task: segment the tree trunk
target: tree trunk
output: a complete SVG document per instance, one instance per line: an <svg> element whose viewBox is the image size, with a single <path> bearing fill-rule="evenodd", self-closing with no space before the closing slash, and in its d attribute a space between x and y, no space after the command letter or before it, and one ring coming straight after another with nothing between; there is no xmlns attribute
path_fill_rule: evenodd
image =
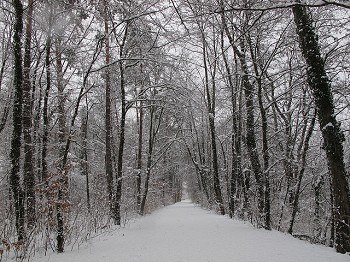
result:
<svg viewBox="0 0 350 262"><path fill-rule="evenodd" d="M105 71L105 126L106 130L105 133L105 168L107 183L108 199L110 211L112 218L116 220L114 209L114 194L113 171L112 148L112 125L111 120L112 122L111 115L111 89L110 70L108 66L110 63L110 50L109 31L107 9L107 4L106 0L104 2L104 27L105 33L104 31L105 37L105 63L107 67Z"/></svg>
<svg viewBox="0 0 350 262"><path fill-rule="evenodd" d="M148 192L149 188L149 182L151 173L152 163L153 151L156 137L159 130L163 113L163 108L160 109L159 115L157 115L155 105L151 105L150 112L150 123L149 132L148 149L147 160L146 175L144 187L144 190L140 207L140 214L144 216L144 211ZM157 118L158 119L158 123L156 123ZM152 100L151 103L153 103Z"/></svg>
<svg viewBox="0 0 350 262"><path fill-rule="evenodd" d="M249 76L248 67L245 54L245 49L243 40L241 40L241 51L237 46L229 30L224 14L222 14L222 20L225 32L229 40L231 46L234 52L237 56L240 62L242 74L242 86L244 89L245 101L247 118L246 119L246 140L249 156L255 179L257 183L258 195L259 226L265 227L265 214L264 216L265 208L265 195L263 173L258 154L256 140L255 132L254 99L254 87L249 80Z"/></svg>
<svg viewBox="0 0 350 262"><path fill-rule="evenodd" d="M207 182L205 175L205 172L202 167L203 163L202 164L202 160L201 156L198 164L196 157L192 153L190 148L185 141L185 145L189 156L190 157L193 164L195 166L197 177L199 189L200 191L204 191L204 192L206 199L211 206L211 196L210 198ZM196 130L196 144L199 150L200 151L200 145L198 138L198 134ZM191 120L193 120L193 117L191 113ZM201 151L200 153L199 151L199 155L201 155ZM191 128L191 133L192 131L192 126ZM194 128L195 129L196 129L195 125Z"/></svg>
<svg viewBox="0 0 350 262"><path fill-rule="evenodd" d="M1 63L0 72L0 93L2 90L2 86L4 78L5 68L6 70L6 64L9 59L10 54L11 38L8 34L8 36L5 35L5 29L1 37L3 38L1 43L2 49L3 47L2 54L3 54ZM0 131L1 133L1 128Z"/></svg>
<svg viewBox="0 0 350 262"><path fill-rule="evenodd" d="M4 129L6 125L10 111L10 105L6 104L8 105L5 105L4 110L2 116L0 120L0 135L1 133Z"/></svg>
<svg viewBox="0 0 350 262"><path fill-rule="evenodd" d="M46 73L46 87L44 95L43 114L43 124L42 147L42 154L41 158L42 162L41 164L42 168L41 178L42 180L46 185L48 187L48 178L47 155L48 140L49 132L49 127L48 104L49 94L51 87L51 59L50 57L52 41L51 37L51 33L49 33L46 44L46 55L45 59ZM46 188L47 191L49 189L47 188Z"/></svg>
<svg viewBox="0 0 350 262"><path fill-rule="evenodd" d="M138 212L140 210L141 200L141 182L142 158L143 138L143 105L142 96L139 104L138 115L138 139L137 160L137 173L136 181L137 193L136 191L137 197L137 208ZM143 83L141 83L141 88L140 93L144 92L143 91ZM141 74L142 72L142 65L141 67Z"/></svg>
<svg viewBox="0 0 350 262"><path fill-rule="evenodd" d="M224 40L224 32L222 31L221 49L226 70L228 83L231 93L232 118L232 122L231 149L232 154L231 175L229 181L230 188L229 195L229 215L231 219L235 213L235 201L237 184L241 171L239 159L240 149L240 143L238 135L238 125L236 107L236 88L233 82L233 78L226 54L225 55Z"/></svg>
<svg viewBox="0 0 350 262"><path fill-rule="evenodd" d="M46 73L46 86L43 98L43 131L42 138L41 161L41 176L42 184L44 185L44 189L46 201L47 206L44 208L47 208L47 220L50 221L53 219L53 209L52 207L53 203L52 195L50 191L48 168L47 158L48 152L49 128L49 115L48 105L49 95L51 87L51 59L50 54L51 56L52 34L52 24L53 10L51 6L50 9L49 22L49 26L48 33L46 43L45 65ZM46 224L46 231L48 231L50 224ZM40 118L38 114L38 123Z"/></svg>
<svg viewBox="0 0 350 262"><path fill-rule="evenodd" d="M299 171L298 178L295 195L293 201L292 212L288 233L291 234L293 233L293 229L294 223L298 208L299 202L300 192L302 179L305 171L306 163L306 158L309 147L309 142L311 138L314 128L316 117L316 110L311 122L305 138L301 160L301 167Z"/></svg>
<svg viewBox="0 0 350 262"><path fill-rule="evenodd" d="M220 213L225 216L225 212L221 190L218 168L218 156L216 144L216 133L215 129L214 116L213 118L211 114L209 117L209 122L211 137L212 155L213 175L214 189L216 201L216 203L219 207Z"/></svg>
<svg viewBox="0 0 350 262"><path fill-rule="evenodd" d="M263 86L262 81L262 74L259 70L259 64L260 68L264 68L260 65L259 60L261 61L259 54L258 50L258 55L255 55L251 41L250 34L248 38L249 43L250 51L253 62L253 67L255 72L256 80L258 88L258 101L261 118L262 124L262 145L263 165L263 169L262 182L264 186L264 210L263 214L264 224L265 229L271 230L270 206L270 195L269 166L269 158L270 158L268 150L268 136L267 138L268 127L267 114L264 105L262 95L262 90ZM259 50L258 43L255 49Z"/></svg>
<svg viewBox="0 0 350 262"><path fill-rule="evenodd" d="M209 192L209 187L208 176L207 171L203 169L206 165L205 151L204 144L204 138L201 139L197 128L195 122L192 110L190 110L191 124L191 133L193 138L193 130L194 132L195 140L193 143L193 147L197 147L198 149L198 154L199 162L197 162L196 158L191 152L186 143L186 146L192 161L194 164L196 168L196 170L200 180L200 185L205 194L207 200L209 205L212 205L212 198ZM201 132L204 132L203 128Z"/></svg>
<svg viewBox="0 0 350 262"><path fill-rule="evenodd" d="M149 130L148 149L147 160L146 175L144 187L144 190L140 207L140 215L144 215L144 211L149 187L149 183L151 172L152 156L153 152L154 140L154 106L151 106L150 113L150 125Z"/></svg>
<svg viewBox="0 0 350 262"><path fill-rule="evenodd" d="M321 215L321 195L322 191L321 190L324 183L324 179L323 175L319 175L321 176L317 176L316 180L313 185L315 200L314 216L313 223L313 233L312 237L314 243L322 243L322 239L321 234L322 234Z"/></svg>
<svg viewBox="0 0 350 262"><path fill-rule="evenodd" d="M335 211L334 202L333 185L332 179L329 175L330 193L330 205L331 209L330 220L330 240L329 246L332 247L334 247L335 239Z"/></svg>
<svg viewBox="0 0 350 262"><path fill-rule="evenodd" d="M87 208L89 212L91 211L90 196L89 174L88 155L87 143L88 139L88 118L89 114L88 111L88 107L86 106L83 111L82 116L81 131L82 145L81 166L81 171L82 175L86 178L86 190L87 204Z"/></svg>
<svg viewBox="0 0 350 262"><path fill-rule="evenodd" d="M265 200L264 209L264 219L265 229L270 230L271 230L270 204L270 193L269 168L269 162L268 141L267 132L268 124L267 120L266 111L263 104L262 97L262 87L261 78L259 77L257 83L258 81L258 95L259 107L262 120L262 140L263 146L262 150L263 156L263 162L264 172L263 176L265 188L264 193L264 202Z"/></svg>
<svg viewBox="0 0 350 262"><path fill-rule="evenodd" d="M33 4L33 0L28 0L28 10L26 22L26 37L25 41L24 64L23 100L23 127L24 149L24 165L23 169L24 173L25 190L27 207L26 211L28 227L33 228L35 224L36 217L35 204L35 178L33 162L32 128L32 114L31 91L31 79L30 75L31 61L31 46L32 28Z"/></svg>
<svg viewBox="0 0 350 262"><path fill-rule="evenodd" d="M212 81L212 92L210 92L207 60L207 54L206 41L203 33L202 37L203 47L202 46L204 68L205 72L205 92L207 100L208 114L210 137L211 150L212 154L213 182L215 197L216 204L218 207L222 215L225 215L225 211L223 201L221 190L219 174L218 157L216 142L215 116L215 83L216 82Z"/></svg>
<svg viewBox="0 0 350 262"><path fill-rule="evenodd" d="M333 95L331 91L331 83L325 70L325 63L323 58L321 57L320 48L314 28L312 19L305 7L297 4L292 8L299 38L301 50L307 65L308 83L313 92L318 113L318 118L324 142L324 148L326 152L328 168L332 179L334 199L336 231L335 240L335 245L337 252L343 253L350 252L350 211L349 188L345 170L343 146L344 136L340 128L340 124L336 119L334 112L334 106Z"/></svg>
<svg viewBox="0 0 350 262"><path fill-rule="evenodd" d="M2 45L5 50L3 50L3 54L0 71L0 93L2 90L2 85L4 77L5 67L6 69L6 64L9 58L10 49L11 41L11 37L8 37L7 41L5 36L5 32L3 35ZM11 107L11 105L12 104L8 103L4 105L4 110L0 119L0 134L4 129L6 125L10 111ZM5 43L6 40L6 44Z"/></svg>
<svg viewBox="0 0 350 262"><path fill-rule="evenodd" d="M263 174L258 154L255 134L254 105L254 89L248 78L248 70L246 66L245 62L244 62L242 70L244 74L242 78L243 86L245 89L246 109L247 113L246 126L247 131L246 136L246 141L250 160L255 177L257 183L258 195L258 204L259 216L260 216L259 220L260 226L265 227L264 222L265 203L264 198L265 196L263 180Z"/></svg>
<svg viewBox="0 0 350 262"><path fill-rule="evenodd" d="M122 106L122 110L120 122L119 146L118 149L117 168L116 181L116 193L115 206L116 224L120 226L121 220L120 208L121 202L120 204L122 193L122 189L123 163L123 159L125 140L125 133L126 111L126 102L124 80L125 79L121 80L121 92ZM124 78L124 73L121 73L121 78ZM123 65L120 66L122 72L125 69L122 69Z"/></svg>
<svg viewBox="0 0 350 262"><path fill-rule="evenodd" d="M34 158L33 160L36 164L36 169L35 174L37 178L40 183L42 182L41 175L41 168L42 170L41 161L41 148L42 136L40 133L40 125L42 113L43 88L42 83L37 79L39 67L39 63L41 63L41 55L46 52L45 47L40 54L40 59L37 59L36 66L34 72L32 83L32 97L33 129L32 136L33 144L37 145L33 149L33 154ZM35 93L36 85L38 85L39 92L39 96L35 102ZM42 197L42 192L39 196ZM44 74L44 71L41 73ZM45 68L45 63L44 66Z"/></svg>
<svg viewBox="0 0 350 262"><path fill-rule="evenodd" d="M242 114L242 107L243 89L240 85L238 76L239 72L238 73L238 68L235 68L235 71L237 75L236 80L236 86L240 86L239 91L237 105L237 115L235 118L236 120L237 132L235 140L235 147L237 158L236 168L237 176L237 186L240 191L241 198L243 194L243 203L242 208L239 215L243 218L243 214L247 212L250 206L248 194L249 187L246 187L245 178L245 177L242 170L242 121L243 123ZM238 64L235 58L235 65L236 67L239 65Z"/></svg>
<svg viewBox="0 0 350 262"><path fill-rule="evenodd" d="M22 126L22 110L23 88L23 78L22 55L22 44L23 22L23 3L19 0L13 0L13 6L15 10L15 20L13 42L14 70L14 94L13 117L13 130L11 144L11 150L10 154L11 162L10 185L12 191L15 210L16 222L16 228L18 241L23 241L25 238L24 214L25 216L24 203L24 192L21 184L19 171L20 171L21 142Z"/></svg>
<svg viewBox="0 0 350 262"><path fill-rule="evenodd" d="M119 225L121 224L121 216L120 211L122 191L123 173L123 158L125 142L125 128L127 108L126 107L126 101L125 78L125 68L124 64L121 59L119 63L120 77L120 81L121 103L121 107L122 113L121 111L120 126L119 141L118 154L117 163L116 186L116 191L115 208L116 224ZM124 48L126 41L128 33L128 24L127 22L122 41L120 45L120 54L119 52L120 57L124 57Z"/></svg>
<svg viewBox="0 0 350 262"><path fill-rule="evenodd" d="M143 106L142 102L140 103L139 114L138 133L138 142L137 161L137 176L136 180L137 192L137 206L138 210L140 209L141 199L141 179L142 161L142 157L143 137L143 110L142 106Z"/></svg>
<svg viewBox="0 0 350 262"><path fill-rule="evenodd" d="M59 141L59 164L60 162L59 171L59 183L57 199L56 208L57 232L57 251L60 253L64 251L64 209L62 204L67 202L68 198L68 182L65 152L66 148L65 146L66 138L66 130L65 107L65 98L64 93L63 72L62 57L61 46L61 40L59 35L55 42L56 46L56 66L57 78L58 100L58 123L59 133L58 137Z"/></svg>

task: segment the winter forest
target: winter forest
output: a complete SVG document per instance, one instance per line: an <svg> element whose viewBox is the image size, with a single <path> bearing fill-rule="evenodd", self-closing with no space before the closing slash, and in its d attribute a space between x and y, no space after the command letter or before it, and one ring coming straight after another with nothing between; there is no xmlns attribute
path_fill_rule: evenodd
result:
<svg viewBox="0 0 350 262"><path fill-rule="evenodd" d="M344 0L90 0L0 0L0 260L35 261L37 254L63 253L77 248L91 238L117 227L121 228L161 208L179 202L186 197L196 204L220 217L224 214L229 221L239 220L260 231L279 231L296 239L327 247L336 255L350 252L350 51L350 3Z"/></svg>

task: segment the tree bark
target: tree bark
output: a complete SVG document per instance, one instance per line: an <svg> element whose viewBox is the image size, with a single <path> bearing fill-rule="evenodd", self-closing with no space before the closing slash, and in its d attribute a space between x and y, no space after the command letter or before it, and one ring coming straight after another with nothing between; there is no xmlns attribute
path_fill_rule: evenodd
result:
<svg viewBox="0 0 350 262"><path fill-rule="evenodd" d="M88 107L86 106L83 111L82 114L81 132L82 144L81 166L81 170L82 174L86 179L86 190L87 204L87 208L89 212L91 211L90 196L89 174L88 153L88 147L87 149L88 143L87 145L88 139L88 120L89 116ZM86 102L87 104L87 99Z"/></svg>
<svg viewBox="0 0 350 262"><path fill-rule="evenodd" d="M324 183L324 179L323 175L319 175L321 176L317 176L316 180L313 185L314 192L315 206L314 210L313 229L313 233L312 237L314 243L322 243L321 235L323 229L321 223L321 196L322 192L321 190Z"/></svg>
<svg viewBox="0 0 350 262"><path fill-rule="evenodd" d="M232 75L231 71L225 51L224 46L224 32L222 31L221 49L226 70L228 83L231 93L232 118L232 122L231 149L232 154L231 175L229 181L229 214L230 218L234 217L235 211L235 202L237 183L241 175L240 154L240 139L238 135L238 129L239 129L238 125L236 107L236 96L237 98L236 92L236 88L234 84Z"/></svg>
<svg viewBox="0 0 350 262"><path fill-rule="evenodd" d="M111 89L110 70L108 66L110 63L110 51L109 30L107 10L107 1L105 0L104 3L104 17L105 51L105 63L107 67L105 71L105 129L106 127L105 136L105 168L107 183L108 199L110 211L112 218L116 220L114 208L114 197L115 197L114 193L113 172L112 147L112 125L111 120L112 122L111 115Z"/></svg>
<svg viewBox="0 0 350 262"><path fill-rule="evenodd" d="M219 174L218 157L216 142L215 116L215 83L216 82L212 81L212 92L210 92L207 60L207 55L206 40L203 32L202 34L202 42L203 48L202 46L204 68L205 72L205 92L207 100L208 113L208 117L210 136L210 140L212 155L213 180L214 191L215 195L215 200L221 214L225 216L225 212L221 190Z"/></svg>
<svg viewBox="0 0 350 262"><path fill-rule="evenodd" d="M258 207L260 218L260 226L265 227L264 222L265 203L264 198L265 196L263 180L263 174L258 154L256 141L255 134L254 111L254 102L253 98L254 94L254 89L248 79L247 69L243 65L243 69L245 72L242 78L243 85L245 88L246 110L247 111L246 128L247 128L246 141L249 154L250 160L255 177L257 183L258 191Z"/></svg>
<svg viewBox="0 0 350 262"><path fill-rule="evenodd" d="M49 130L49 108L48 110L49 95L51 88L51 81L52 77L51 68L51 61L52 33L52 24L53 10L51 6L50 10L49 21L49 26L48 33L46 41L45 64L46 74L46 86L43 97L43 110L42 114L43 122L42 147L41 152L41 178L42 182L45 187L44 190L47 203L48 220L53 219L52 196L51 197L49 178L47 158L48 152ZM38 115L38 122L40 117Z"/></svg>
<svg viewBox="0 0 350 262"><path fill-rule="evenodd" d="M48 179L47 157L48 135L49 123L48 108L48 104L49 94L51 87L51 62L50 58L51 48L51 37L49 34L46 44L46 87L44 95L43 116L43 127L42 148L42 172L41 177L43 182L48 183L47 179Z"/></svg>
<svg viewBox="0 0 350 262"><path fill-rule="evenodd" d="M263 149L262 147L263 155L263 164L264 172L263 176L265 188L264 193L264 202L265 200L264 209L264 217L265 229L270 230L271 230L271 226L270 203L270 192L269 167L269 163L268 140L267 134L268 130L268 124L267 120L266 111L263 104L262 97L262 86L261 79L259 76L258 81L258 95L259 107L262 120L262 137Z"/></svg>
<svg viewBox="0 0 350 262"><path fill-rule="evenodd" d="M6 47L5 48L5 50L3 50L3 55L1 63L0 74L0 91L2 91L2 85L4 77L5 67L6 69L6 64L9 58L10 48L11 42L11 37L8 37L7 41L5 37L5 32L3 35L2 46ZM7 122L11 107L10 103L5 104L3 111L4 110L0 119L0 134L1 134L5 127ZM5 43L6 40L6 45Z"/></svg>
<svg viewBox="0 0 350 262"><path fill-rule="evenodd" d="M0 134L1 134L5 127L7 122L10 111L10 105L6 104L8 105L5 105L4 110L2 116L0 120Z"/></svg>
<svg viewBox="0 0 350 262"><path fill-rule="evenodd" d="M137 206L138 210L140 210L141 200L141 177L142 161L142 157L143 137L143 103L141 99L138 111L138 141L137 160L137 175L136 179L137 195ZM142 93L142 88L141 91Z"/></svg>
<svg viewBox="0 0 350 262"><path fill-rule="evenodd" d="M26 23L26 36L25 41L24 64L23 100L23 127L24 149L24 165L23 169L24 173L24 179L26 199L27 206L26 211L28 227L30 228L34 227L36 218L35 203L35 178L33 162L32 128L32 113L31 90L31 79L30 75L31 61L31 48L32 28L33 4L33 0L28 0L28 9Z"/></svg>
<svg viewBox="0 0 350 262"><path fill-rule="evenodd" d="M350 206L349 189L344 161L344 157L343 146L344 136L340 128L340 124L336 119L334 112L334 106L333 95L331 89L331 82L326 72L324 59L321 57L320 48L313 25L313 21L306 8L297 4L292 9L299 39L301 51L306 61L307 67L308 83L313 93L318 111L318 118L324 142L324 148L326 153L329 172L332 179L334 199L336 231L335 240L335 245L337 252L345 253L350 251Z"/></svg>
<svg viewBox="0 0 350 262"><path fill-rule="evenodd" d="M246 112L247 116L246 121L246 141L250 160L256 182L257 182L258 196L259 226L266 227L265 222L265 195L263 173L261 165L258 154L256 141L255 130L255 125L254 121L255 116L254 109L254 86L250 83L249 78L249 74L248 67L245 54L245 48L243 40L241 40L241 51L237 46L229 30L224 14L222 14L222 20L225 32L229 40L231 46L234 52L237 56L240 62L242 74L242 86L244 89Z"/></svg>
<svg viewBox="0 0 350 262"><path fill-rule="evenodd" d="M121 224L121 216L120 212L121 206L122 186L123 178L123 160L125 141L125 133L126 115L127 111L126 104L125 76L125 68L124 64L122 60L119 61L120 79L121 105L120 131L119 136L119 141L118 154L117 163L116 186L115 212L116 220L116 224L119 225ZM119 54L121 59L124 55L124 48L128 34L128 24L127 22L124 33L123 38L120 44L120 50Z"/></svg>
<svg viewBox="0 0 350 262"><path fill-rule="evenodd" d="M23 78L22 55L22 44L23 22L23 3L19 0L14 0L12 2L15 12L15 20L13 42L14 70L14 94L13 117L13 131L12 135L10 156L11 160L10 186L12 191L15 210L16 222L16 228L18 241L22 241L25 240L25 217L24 202L25 198L23 189L21 185L19 170L20 171L21 144L22 126L22 110L23 88Z"/></svg>
<svg viewBox="0 0 350 262"><path fill-rule="evenodd" d="M294 223L298 208L299 202L300 192L302 179L305 171L306 163L306 158L309 147L309 142L311 138L314 128L316 117L316 110L315 113L312 119L304 141L303 150L301 158L301 167L299 171L297 185L292 207L292 212L288 233L292 235Z"/></svg>
<svg viewBox="0 0 350 262"><path fill-rule="evenodd" d="M57 232L57 251L60 253L64 251L64 212L63 203L67 202L68 198L68 184L67 169L66 165L67 159L65 154L66 130L65 107L64 85L63 80L63 67L62 63L61 40L59 35L55 41L56 61L57 82L58 96L58 123L59 133L58 138L59 142L59 146L58 150L59 154L59 183L57 199L56 208Z"/></svg>
<svg viewBox="0 0 350 262"><path fill-rule="evenodd" d="M160 126L162 119L163 112L163 108L160 109L159 115L157 114L155 105L151 105L150 112L150 125L149 130L148 149L147 160L146 175L144 187L144 190L140 207L140 215L144 215L145 206L149 188L149 180L150 180L153 156L153 151L157 134L159 131ZM158 124L156 121L158 118ZM153 103L153 101L150 102Z"/></svg>
<svg viewBox="0 0 350 262"><path fill-rule="evenodd" d="M155 109L153 105L152 104L150 111L150 123L149 132L148 147L147 160L146 175L144 187L144 190L140 207L140 212L139 210L140 215L144 215L145 206L149 187L149 183L151 172L152 157L153 153L154 140L155 136L154 131L154 114Z"/></svg>
<svg viewBox="0 0 350 262"><path fill-rule="evenodd" d="M271 230L270 203L270 193L269 168L269 161L270 157L268 149L268 136L267 138L268 131L268 127L267 114L264 105L262 95L263 84L262 81L262 72L259 72L258 60L261 58L256 56L260 55L258 50L258 55L255 55L249 34L249 43L250 51L253 62L253 66L255 73L258 90L258 101L261 118L262 126L262 144L263 166L263 174L262 176L264 188L264 211L263 216L265 229ZM256 49L259 50L259 47L257 43ZM262 67L260 64L260 68Z"/></svg>

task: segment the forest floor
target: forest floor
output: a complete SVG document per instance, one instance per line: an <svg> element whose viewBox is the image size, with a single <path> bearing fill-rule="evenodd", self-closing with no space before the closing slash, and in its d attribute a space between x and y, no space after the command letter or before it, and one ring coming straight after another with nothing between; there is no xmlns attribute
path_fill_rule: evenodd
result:
<svg viewBox="0 0 350 262"><path fill-rule="evenodd" d="M166 207L152 214L139 219L124 228L115 230L112 234L98 237L92 240L79 250L67 251L63 254L52 254L45 257L36 257L33 261L44 262L118 262L176 262L236 262L314 262L336 262L349 261L349 256L338 254L332 249L324 246L314 245L294 238L288 235L275 231L267 231L255 228L248 224L217 215L196 206L189 201L185 200L174 205Z"/></svg>

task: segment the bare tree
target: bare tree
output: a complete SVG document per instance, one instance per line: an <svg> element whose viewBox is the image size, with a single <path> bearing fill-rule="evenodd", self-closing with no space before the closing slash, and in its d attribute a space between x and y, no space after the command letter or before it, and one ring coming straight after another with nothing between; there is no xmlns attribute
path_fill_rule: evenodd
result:
<svg viewBox="0 0 350 262"><path fill-rule="evenodd" d="M111 82L110 69L111 68L107 67L105 72L105 107L105 129L106 127L105 136L106 153L105 158L105 166L107 182L108 198L111 214L114 220L117 220L114 208L115 203L114 202L115 194L114 190L113 173L112 146L112 134L111 101ZM110 62L110 53L109 28L108 5L106 0L103 0L103 11L105 43L105 60L106 66L109 66Z"/></svg>
<svg viewBox="0 0 350 262"><path fill-rule="evenodd" d="M23 23L23 3L19 0L14 0L12 4L15 11L15 23L13 41L14 47L13 45L14 67L15 67L14 74L14 95L13 118L13 130L11 144L11 163L10 184L13 196L16 218L16 226L18 241L24 241L26 237L25 230L25 209L24 211L25 200L24 191L21 184L20 173L21 142L22 128L23 87L22 43Z"/></svg>
<svg viewBox="0 0 350 262"><path fill-rule="evenodd" d="M344 160L343 146L344 136L340 128L340 124L337 120L334 113L334 106L333 97L330 80L325 69L325 62L320 53L320 48L315 30L313 26L313 21L307 9L301 5L296 4L292 9L302 52L307 64L308 83L313 93L318 113L318 119L324 142L324 148L326 152L328 166L332 182L335 208L336 228L336 236L335 238L336 250L341 253L345 253L350 251L350 209L349 186L347 181Z"/></svg>
<svg viewBox="0 0 350 262"><path fill-rule="evenodd" d="M151 99L150 112L149 132L148 141L147 163L146 170L146 176L144 184L144 189L141 202L139 214L144 215L145 208L147 196L149 189L149 183L151 174L151 170L153 157L153 152L155 144L156 138L156 136L159 131L160 125L162 120L162 116L164 108L160 108L160 112L157 112L157 106L152 103L154 103Z"/></svg>
<svg viewBox="0 0 350 262"><path fill-rule="evenodd" d="M32 89L31 82L31 52L32 30L33 16L34 4L32 0L28 1L28 8L26 22L26 35L25 40L24 63L23 70L24 68L23 95L23 128L24 150L24 166L23 168L24 172L25 190L27 206L27 210L26 210L28 226L31 228L35 225L36 216L35 197L35 178L33 158L32 131L32 106L31 97L32 99L31 90Z"/></svg>

